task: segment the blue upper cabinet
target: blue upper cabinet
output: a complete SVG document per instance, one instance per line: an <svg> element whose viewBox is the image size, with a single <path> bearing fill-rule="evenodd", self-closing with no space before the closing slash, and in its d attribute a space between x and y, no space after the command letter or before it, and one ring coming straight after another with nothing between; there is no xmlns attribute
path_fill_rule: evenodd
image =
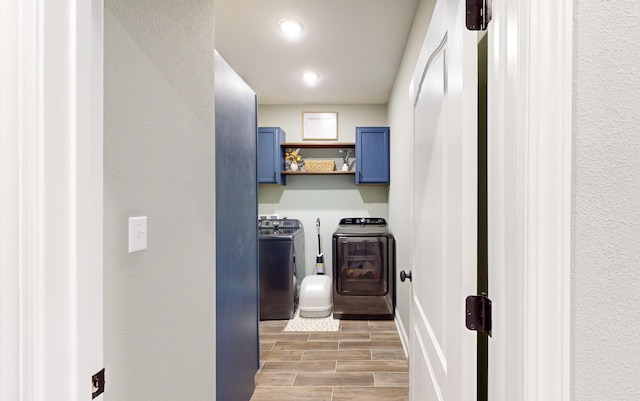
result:
<svg viewBox="0 0 640 401"><path fill-rule="evenodd" d="M258 183L281 184L286 184L286 177L280 174L284 163L282 159L281 145L285 140L286 133L279 127L258 127L257 154L257 170Z"/></svg>
<svg viewBox="0 0 640 401"><path fill-rule="evenodd" d="M390 136L390 131L389 127L356 127L356 184L390 184L390 148L389 144Z"/></svg>

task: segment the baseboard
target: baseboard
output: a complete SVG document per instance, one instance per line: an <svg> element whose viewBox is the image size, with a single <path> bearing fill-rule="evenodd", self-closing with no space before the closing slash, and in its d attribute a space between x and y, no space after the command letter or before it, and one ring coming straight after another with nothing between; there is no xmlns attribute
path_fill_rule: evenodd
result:
<svg viewBox="0 0 640 401"><path fill-rule="evenodd" d="M409 352L409 339L407 333L404 328L404 326L397 309L396 308L395 315L395 319L394 319L400 338L405 355L408 360Z"/></svg>

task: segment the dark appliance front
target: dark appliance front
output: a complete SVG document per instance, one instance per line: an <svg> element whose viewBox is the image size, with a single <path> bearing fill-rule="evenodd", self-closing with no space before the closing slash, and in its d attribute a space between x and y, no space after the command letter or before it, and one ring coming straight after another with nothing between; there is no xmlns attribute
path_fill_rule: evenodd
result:
<svg viewBox="0 0 640 401"><path fill-rule="evenodd" d="M260 320L280 320L293 318L299 294L300 285L305 275L304 230L300 221L292 219L276 219L272 220L259 220L259 288Z"/></svg>
<svg viewBox="0 0 640 401"><path fill-rule="evenodd" d="M339 225L333 236L333 269L334 287L333 296L334 318L343 319L393 319L395 310L394 278L395 274L395 240L384 219L380 218L346 218L341 220Z"/></svg>

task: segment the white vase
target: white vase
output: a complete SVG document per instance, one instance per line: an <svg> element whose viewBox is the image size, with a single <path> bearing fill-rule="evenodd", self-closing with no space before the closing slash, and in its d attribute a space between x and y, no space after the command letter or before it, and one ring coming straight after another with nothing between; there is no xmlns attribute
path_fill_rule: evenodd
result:
<svg viewBox="0 0 640 401"><path fill-rule="evenodd" d="M348 164L344 163L343 164L341 170L344 171L349 171L349 167Z"/></svg>
<svg viewBox="0 0 640 401"><path fill-rule="evenodd" d="M298 169L298 164L296 162L292 162L290 165L291 172L292 171L297 171Z"/></svg>

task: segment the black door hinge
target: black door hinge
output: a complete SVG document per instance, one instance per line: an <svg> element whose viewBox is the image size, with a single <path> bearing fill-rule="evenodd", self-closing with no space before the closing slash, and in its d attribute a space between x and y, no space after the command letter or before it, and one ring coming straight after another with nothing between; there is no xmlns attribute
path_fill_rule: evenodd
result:
<svg viewBox="0 0 640 401"><path fill-rule="evenodd" d="M482 293L481 295L473 296L468 296L466 299L466 327L470 330L482 332L488 334L491 338L492 334L492 301L488 298L486 294Z"/></svg>
<svg viewBox="0 0 640 401"><path fill-rule="evenodd" d="M466 0L466 25L468 30L486 30L492 18L492 0Z"/></svg>
<svg viewBox="0 0 640 401"><path fill-rule="evenodd" d="M94 399L104 392L105 388L105 369L103 368L102 370L92 376L92 399Z"/></svg>

